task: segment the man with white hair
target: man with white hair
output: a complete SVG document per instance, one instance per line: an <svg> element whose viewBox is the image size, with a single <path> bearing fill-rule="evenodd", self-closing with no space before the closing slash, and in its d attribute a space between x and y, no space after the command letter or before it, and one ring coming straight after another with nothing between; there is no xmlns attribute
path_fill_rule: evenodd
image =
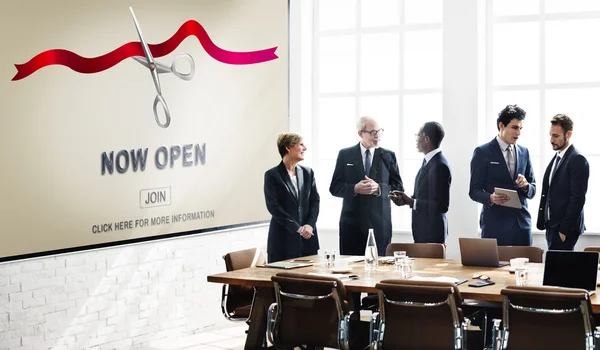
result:
<svg viewBox="0 0 600 350"><path fill-rule="evenodd" d="M379 147L381 136L384 131L373 117L361 117L357 123L357 132L361 140L357 145L343 149L339 153L330 187L330 191L332 195L343 198L343 205L339 225L339 233L340 255L364 255L369 229L373 228L379 255L383 256L392 236L391 207L388 193L393 190L404 191L395 155L392 151Z"/></svg>

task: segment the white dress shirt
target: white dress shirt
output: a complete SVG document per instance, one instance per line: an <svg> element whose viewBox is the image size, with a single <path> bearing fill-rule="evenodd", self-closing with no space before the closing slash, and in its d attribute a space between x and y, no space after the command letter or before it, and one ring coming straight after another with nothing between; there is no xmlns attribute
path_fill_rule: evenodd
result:
<svg viewBox="0 0 600 350"><path fill-rule="evenodd" d="M514 163L516 168L516 145L512 144L508 144L502 140L498 135L496 139L500 146L500 148L503 154L507 167L509 167L509 163L508 156L509 154L507 150L508 147L512 147L511 148L513 159L513 165ZM516 169L513 170L516 172ZM509 170L510 172L510 167Z"/></svg>
<svg viewBox="0 0 600 350"><path fill-rule="evenodd" d="M570 148L571 144L570 143L567 147L557 153L556 155L561 158L561 163L567 150ZM555 160L553 163L550 174L553 174L555 167L559 165L556 161L557 158L555 158ZM552 178L553 177L549 177L549 185L551 184Z"/></svg>
<svg viewBox="0 0 600 350"><path fill-rule="evenodd" d="M425 164L422 166L426 166L433 157L437 154L441 152L441 148L436 148L425 155ZM416 210L417 206L417 199L414 199L413 208L411 209Z"/></svg>
<svg viewBox="0 0 600 350"><path fill-rule="evenodd" d="M366 169L366 152L367 148L361 142L360 144L363 169L367 170ZM370 164L368 164L372 167L373 160L376 147L371 147L373 148L369 148L370 152Z"/></svg>
<svg viewBox="0 0 600 350"><path fill-rule="evenodd" d="M363 167L366 173L366 152L367 148L360 141L361 155ZM374 157L374 153L377 147L371 147L370 149L369 147L370 155L370 168L372 168L373 161ZM374 195L378 197L381 195L381 191L379 188L378 190ZM353 195L356 196L356 193ZM366 174L367 176L370 174Z"/></svg>

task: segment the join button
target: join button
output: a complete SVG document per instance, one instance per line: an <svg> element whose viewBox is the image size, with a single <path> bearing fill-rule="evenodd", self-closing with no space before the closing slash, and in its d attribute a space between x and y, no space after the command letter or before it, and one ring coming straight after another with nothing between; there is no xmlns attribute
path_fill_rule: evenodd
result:
<svg viewBox="0 0 600 350"><path fill-rule="evenodd" d="M144 189L140 190L140 208L145 208L161 206L169 206L171 203L171 187L161 187L163 188Z"/></svg>

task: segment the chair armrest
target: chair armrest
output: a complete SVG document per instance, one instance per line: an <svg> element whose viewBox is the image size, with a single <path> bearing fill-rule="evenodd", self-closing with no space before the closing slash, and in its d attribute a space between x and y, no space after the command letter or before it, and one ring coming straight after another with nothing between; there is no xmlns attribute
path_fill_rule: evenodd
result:
<svg viewBox="0 0 600 350"><path fill-rule="evenodd" d="M460 343L455 345L463 350L467 349L467 336L469 328L471 325L471 319L467 317L464 317L459 330L459 334L457 334L457 338L460 339Z"/></svg>
<svg viewBox="0 0 600 350"><path fill-rule="evenodd" d="M221 309L223 314L226 319L230 320L232 319L232 315L228 312L226 304L227 299L228 295L228 289L229 289L227 284L222 285L221 305Z"/></svg>
<svg viewBox="0 0 600 350"><path fill-rule="evenodd" d="M376 349L380 348L380 344L383 339L384 330L385 324L381 321L379 316L379 312L373 312L371 316L370 325L370 337L369 339L370 349Z"/></svg>
<svg viewBox="0 0 600 350"><path fill-rule="evenodd" d="M268 310L267 321L267 337L270 343L275 345L274 339L274 335L276 324L277 310L276 312L277 304L278 303L272 303L269 308Z"/></svg>
<svg viewBox="0 0 600 350"><path fill-rule="evenodd" d="M340 324L338 328L338 341L341 349L349 349L350 339L350 327L351 317L354 311L351 311L340 320Z"/></svg>
<svg viewBox="0 0 600 350"><path fill-rule="evenodd" d="M501 327L502 320L500 319L493 319L492 334L492 350L500 350L502 349L503 337L502 331L500 327Z"/></svg>

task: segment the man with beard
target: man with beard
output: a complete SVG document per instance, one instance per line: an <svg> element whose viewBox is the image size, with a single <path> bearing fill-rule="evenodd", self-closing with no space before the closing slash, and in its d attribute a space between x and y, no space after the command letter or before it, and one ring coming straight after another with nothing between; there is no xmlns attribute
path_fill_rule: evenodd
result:
<svg viewBox="0 0 600 350"><path fill-rule="evenodd" d="M551 119L550 140L553 150L557 152L547 167L543 181L542 196L538 213L537 226L540 230L546 230L546 237L549 250L573 250L578 238L584 231L584 208L589 176L589 165L586 159L570 142L573 130L573 122L567 115L558 114Z"/></svg>

